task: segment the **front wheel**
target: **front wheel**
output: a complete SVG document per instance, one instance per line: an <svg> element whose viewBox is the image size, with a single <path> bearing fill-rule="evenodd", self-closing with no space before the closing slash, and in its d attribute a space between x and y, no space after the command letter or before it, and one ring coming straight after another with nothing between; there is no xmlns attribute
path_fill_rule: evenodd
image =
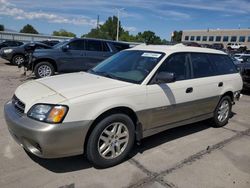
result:
<svg viewBox="0 0 250 188"><path fill-rule="evenodd" d="M35 66L34 71L36 78L40 78L47 77L51 76L55 74L55 72L54 68L52 64L48 62L41 62L39 63Z"/></svg>
<svg viewBox="0 0 250 188"><path fill-rule="evenodd" d="M134 143L134 124L132 120L128 116L124 114L114 114L105 118L96 125L89 137L86 150L88 160L96 167L104 168L113 166L123 161L126 157L132 148Z"/></svg>
<svg viewBox="0 0 250 188"><path fill-rule="evenodd" d="M11 63L15 65L20 65L18 66L22 65L25 61L25 57L22 55L15 55L12 59Z"/></svg>
<svg viewBox="0 0 250 188"><path fill-rule="evenodd" d="M214 112L213 123L214 123L214 127L221 127L227 124L231 114L232 105L232 101L230 97L228 96L223 96L216 108Z"/></svg>

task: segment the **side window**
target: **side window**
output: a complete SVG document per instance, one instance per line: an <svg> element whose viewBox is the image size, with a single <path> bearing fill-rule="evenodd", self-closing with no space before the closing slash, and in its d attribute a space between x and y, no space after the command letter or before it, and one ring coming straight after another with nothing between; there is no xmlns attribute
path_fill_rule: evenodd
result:
<svg viewBox="0 0 250 188"><path fill-rule="evenodd" d="M127 44L118 43L115 42L111 44L116 48L117 51L121 51L125 49L128 49L129 47L129 45Z"/></svg>
<svg viewBox="0 0 250 188"><path fill-rule="evenodd" d="M191 53L191 59L192 63L193 73L194 78L199 78L204 77L213 76L215 75L215 71L212 63L210 63L209 58L208 60L207 54L199 53Z"/></svg>
<svg viewBox="0 0 250 188"><path fill-rule="evenodd" d="M174 73L176 78L176 81L181 80L189 79L191 78L190 69L190 64L188 60L188 57L186 53L179 53L169 56L171 57L166 60L168 61L163 62L163 63L158 70L158 72L167 72Z"/></svg>
<svg viewBox="0 0 250 188"><path fill-rule="evenodd" d="M110 52L110 50L107 43L105 42L101 43L103 44L103 51L108 52Z"/></svg>
<svg viewBox="0 0 250 188"><path fill-rule="evenodd" d="M237 71L235 66L230 58L226 55L212 54L210 54L208 55L211 61L215 64L217 71L217 73L221 75L222 74L227 74L236 73Z"/></svg>
<svg viewBox="0 0 250 188"><path fill-rule="evenodd" d="M101 41L89 40L88 40L86 44L86 50L89 51L102 51L102 42Z"/></svg>
<svg viewBox="0 0 250 188"><path fill-rule="evenodd" d="M16 42L12 41L10 41L9 46L16 46Z"/></svg>
<svg viewBox="0 0 250 188"><path fill-rule="evenodd" d="M48 47L46 46L41 45L37 45L36 48L37 49L48 49Z"/></svg>
<svg viewBox="0 0 250 188"><path fill-rule="evenodd" d="M71 42L67 45L69 45L69 49L72 50L84 50L84 40L76 40Z"/></svg>

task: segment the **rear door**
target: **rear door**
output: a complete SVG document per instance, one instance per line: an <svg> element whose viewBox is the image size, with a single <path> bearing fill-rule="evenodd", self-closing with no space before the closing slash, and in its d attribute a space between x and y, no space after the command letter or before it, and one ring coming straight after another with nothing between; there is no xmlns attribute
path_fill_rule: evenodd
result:
<svg viewBox="0 0 250 188"><path fill-rule="evenodd" d="M60 53L57 54L58 58L59 66L59 70L63 72L72 72L84 70L85 67L84 62L85 52L84 54L85 45L84 40L78 39L80 40L74 40L68 43L68 50L65 51L61 50Z"/></svg>
<svg viewBox="0 0 250 188"><path fill-rule="evenodd" d="M86 61L85 68L87 70L92 68L102 61L108 57L109 57L109 55L108 51L103 51L105 50L103 42L98 40L93 40L87 39L89 40L86 40L85 58L85 63Z"/></svg>
<svg viewBox="0 0 250 188"><path fill-rule="evenodd" d="M218 54L208 54L210 61L215 65L217 74L218 75L217 78L218 88L219 95L223 95L225 91L231 90L233 85L233 82L237 80L237 73L234 78L234 76L231 75L238 72L235 65L234 64L231 59L228 55Z"/></svg>
<svg viewBox="0 0 250 188"><path fill-rule="evenodd" d="M190 57L192 68L192 78L193 88L195 91L195 97L194 95L196 102L195 111L195 115L198 116L208 114L206 115L212 114L214 110L219 101L220 97L221 89L223 86L223 81L220 76L219 77L215 66L210 60L207 53L190 53Z"/></svg>

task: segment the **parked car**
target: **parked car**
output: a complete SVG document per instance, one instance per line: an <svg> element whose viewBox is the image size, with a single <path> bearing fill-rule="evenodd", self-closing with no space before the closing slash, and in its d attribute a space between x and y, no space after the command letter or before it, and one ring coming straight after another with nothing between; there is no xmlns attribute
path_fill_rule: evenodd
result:
<svg viewBox="0 0 250 188"><path fill-rule="evenodd" d="M81 39L75 38L61 43L60 43L51 50L38 50L34 52L33 57L33 61L31 66L35 68L33 70L37 78L45 77L54 75L56 71L60 73L65 72L69 72L86 71L93 67L105 59L118 52L125 49L129 48L129 44L126 43L110 41L94 39Z"/></svg>
<svg viewBox="0 0 250 188"><path fill-rule="evenodd" d="M31 45L35 45L35 49L51 49L52 47L42 43L38 42L33 42L31 43L27 43L17 47L6 47L1 49L0 52L0 56L4 59L8 60L11 63L17 65L23 64L27 59L26 56L26 52L27 48Z"/></svg>
<svg viewBox="0 0 250 188"><path fill-rule="evenodd" d="M234 56L238 61L243 62L241 63L248 62L249 64L250 60L250 54L235 54Z"/></svg>
<svg viewBox="0 0 250 188"><path fill-rule="evenodd" d="M201 44L200 43L201 47L206 48L212 48L212 45L208 44Z"/></svg>
<svg viewBox="0 0 250 188"><path fill-rule="evenodd" d="M44 40L40 42L50 46L54 46L59 43L61 42L58 40Z"/></svg>
<svg viewBox="0 0 250 188"><path fill-rule="evenodd" d="M0 49L6 47L10 47L19 46L23 45L23 42L12 40L7 40L1 43L0 44Z"/></svg>
<svg viewBox="0 0 250 188"><path fill-rule="evenodd" d="M231 51L243 52L247 50L247 49L246 45L243 45L239 43L228 43L227 45L227 49Z"/></svg>
<svg viewBox="0 0 250 188"><path fill-rule="evenodd" d="M222 50L224 47L225 46L221 43L215 43L211 45L211 48L219 50Z"/></svg>
<svg viewBox="0 0 250 188"><path fill-rule="evenodd" d="M239 62L234 62L236 66L237 66L241 73L243 81L243 88L247 90L249 90L250 88L250 54L241 54L239 57L238 54L236 54L236 57L238 57L238 58L234 58Z"/></svg>
<svg viewBox="0 0 250 188"><path fill-rule="evenodd" d="M4 108L5 117L10 133L19 144L29 152L40 157L47 158L63 157L85 153L89 161L99 167L108 167L118 164L124 160L133 146L135 141L139 141L144 138L171 128L211 118L214 127L221 127L227 124L235 100L239 98L242 87L242 79L230 58L223 52L211 49L188 47L181 45L167 46L140 45L133 48L122 51L114 55L87 72L83 72L61 75L30 81L18 87L12 100L7 103Z"/></svg>
<svg viewBox="0 0 250 188"><path fill-rule="evenodd" d="M194 42L184 42L181 44L183 44L187 46L200 47L202 46L198 43Z"/></svg>

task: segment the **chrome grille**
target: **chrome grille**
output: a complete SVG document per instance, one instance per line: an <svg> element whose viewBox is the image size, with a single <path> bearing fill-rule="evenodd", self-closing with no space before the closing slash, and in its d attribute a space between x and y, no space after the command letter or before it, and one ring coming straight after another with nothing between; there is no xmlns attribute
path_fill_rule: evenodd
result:
<svg viewBox="0 0 250 188"><path fill-rule="evenodd" d="M21 115L24 114L25 106L25 104L21 101L14 95L12 99L12 104L13 104L15 109L17 113Z"/></svg>

